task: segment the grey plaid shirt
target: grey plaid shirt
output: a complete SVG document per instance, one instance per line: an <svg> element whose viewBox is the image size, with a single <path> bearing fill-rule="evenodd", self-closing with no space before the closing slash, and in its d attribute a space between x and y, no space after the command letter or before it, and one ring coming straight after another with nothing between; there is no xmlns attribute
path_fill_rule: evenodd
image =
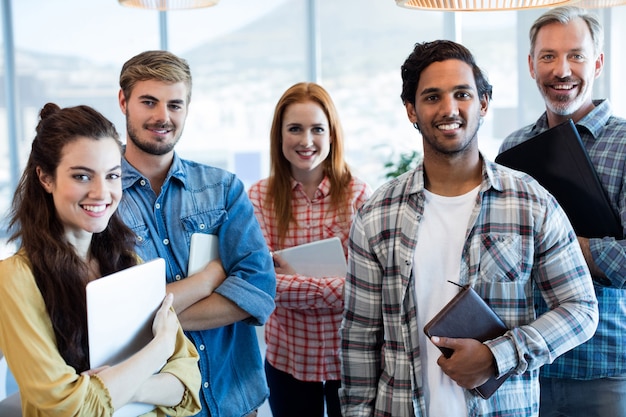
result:
<svg viewBox="0 0 626 417"><path fill-rule="evenodd" d="M590 249L595 262L608 277L610 285L596 283L595 287L599 309L599 322L597 330L592 339L558 358L554 363L541 369L541 374L548 377L582 379L588 380L613 376L626 375L626 240L606 237L590 239ZM626 119L613 116L609 100L598 100L593 102L596 107L576 124L577 129L610 200L621 220L622 225L626 225ZM548 129L547 118L545 112L536 122L509 135L502 144L500 152ZM547 308L537 293L540 312Z"/></svg>
<svg viewBox="0 0 626 417"><path fill-rule="evenodd" d="M538 368L593 336L597 323L597 303L589 273L569 221L552 196L529 176L483 160L483 180L467 230L467 237L462 256L460 283L470 283L511 329L503 336L486 343L492 350L500 376L513 369L514 375L487 401L466 392L469 416L537 416L539 399ZM414 253L423 206L423 164L416 169L380 187L359 212L353 223L349 247L349 262L345 290L345 312L340 332L342 340L342 388L340 392L344 416L402 417L425 416L419 343L412 273ZM533 290L536 286L554 309L538 318L534 309Z"/></svg>

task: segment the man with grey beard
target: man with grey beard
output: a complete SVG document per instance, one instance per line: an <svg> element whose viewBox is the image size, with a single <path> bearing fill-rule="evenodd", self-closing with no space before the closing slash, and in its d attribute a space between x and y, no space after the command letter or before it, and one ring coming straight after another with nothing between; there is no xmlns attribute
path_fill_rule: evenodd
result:
<svg viewBox="0 0 626 417"><path fill-rule="evenodd" d="M591 96L594 81L602 72L604 61L602 48L603 30L596 17L582 9L574 7L560 7L548 11L538 18L530 29L530 53L528 57L529 69L546 104L546 111L535 123L518 130L508 136L501 145L500 153L546 130L570 119L574 122L613 207L621 219L622 226L626 225L626 201L624 197L626 149L626 120L613 116L609 100L593 100ZM557 358L553 363L542 368L540 376L541 388L540 417L563 416L567 417L600 416L625 417L626 411L626 241L621 237L588 238L579 236L578 240L592 275L599 305L600 321L596 332L592 339ZM538 315L547 310L546 304L536 291L535 296Z"/></svg>

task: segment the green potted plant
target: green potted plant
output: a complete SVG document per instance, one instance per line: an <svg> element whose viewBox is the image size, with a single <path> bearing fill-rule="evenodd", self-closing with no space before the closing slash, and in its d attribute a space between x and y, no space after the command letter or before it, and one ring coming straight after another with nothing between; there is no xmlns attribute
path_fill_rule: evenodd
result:
<svg viewBox="0 0 626 417"><path fill-rule="evenodd" d="M421 156L420 152L414 150L414 151L400 153L398 160L390 160L384 164L385 171L384 176L385 179L391 179L396 177L415 168L417 163Z"/></svg>

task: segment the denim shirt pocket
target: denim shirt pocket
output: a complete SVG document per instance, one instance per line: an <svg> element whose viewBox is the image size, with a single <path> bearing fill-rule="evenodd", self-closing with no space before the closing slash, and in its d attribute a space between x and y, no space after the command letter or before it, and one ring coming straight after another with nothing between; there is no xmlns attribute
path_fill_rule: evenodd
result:
<svg viewBox="0 0 626 417"><path fill-rule="evenodd" d="M522 260L523 256L522 251L522 239L520 235L514 234L490 234L481 236L480 263L480 280L483 282L500 282L504 283L517 281L520 276Z"/></svg>
<svg viewBox="0 0 626 417"><path fill-rule="evenodd" d="M222 209L215 209L182 217L181 220L182 227L185 232L187 240L190 241L192 233L218 234L220 226L228 220L228 214L226 210Z"/></svg>
<svg viewBox="0 0 626 417"><path fill-rule="evenodd" d="M135 236L135 249L140 257L144 260L148 260L153 259L159 257L156 247L153 243L153 238L146 224L135 224L133 225L128 225L131 229Z"/></svg>

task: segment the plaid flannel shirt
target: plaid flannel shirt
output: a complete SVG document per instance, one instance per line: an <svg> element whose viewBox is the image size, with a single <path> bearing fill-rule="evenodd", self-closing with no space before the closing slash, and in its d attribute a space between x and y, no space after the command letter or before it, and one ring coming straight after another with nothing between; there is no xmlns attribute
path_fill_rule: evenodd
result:
<svg viewBox="0 0 626 417"><path fill-rule="evenodd" d="M561 356L553 363L542 368L541 375L549 377L588 380L614 376L626 376L626 240L607 237L590 239L590 247L593 258L598 266L608 277L610 284L594 282L598 302L600 318L597 330L592 339ZM613 116L609 100L598 100L593 102L596 107L576 124L577 129L614 209L619 215L622 225L626 227L626 119ZM547 117L544 112L537 122L513 133L503 141L500 152L548 129ZM540 313L548 308L539 295L535 294L540 308Z"/></svg>
<svg viewBox="0 0 626 417"><path fill-rule="evenodd" d="M513 374L490 399L484 400L465 391L469 417L537 416L538 412L539 390L538 371L541 366L591 337L597 325L597 303L588 269L571 226L560 206L539 184L527 175L484 161L482 183L467 229L467 237L462 256L460 284L470 283L511 329L505 335L486 343L494 355L499 376L511 370ZM345 290L345 311L340 333L342 341L342 388L340 392L343 416L404 417L425 416L420 350L417 323L412 268L419 268L419 264L413 265L416 238L423 210L423 164L416 169L380 187L356 215L350 236L348 271ZM538 318L535 312L532 290L538 288L554 308Z"/></svg>
<svg viewBox="0 0 626 417"><path fill-rule="evenodd" d="M309 277L298 274L294 275L277 274L276 308L266 324L266 358L272 366L303 381L340 380L339 349L339 337L338 332L343 310L343 292L345 277ZM330 208L330 183L328 178L323 178L312 201L306 196L300 183L292 180L292 210L297 226L291 226L282 246L279 241L275 214L263 205L268 192L266 179L259 181L250 188L249 195L264 236L271 251L282 249L332 237L340 237L346 253L351 221L359 207L364 203L371 193L370 186L354 177L347 189L349 206L348 217L338 218Z"/></svg>

